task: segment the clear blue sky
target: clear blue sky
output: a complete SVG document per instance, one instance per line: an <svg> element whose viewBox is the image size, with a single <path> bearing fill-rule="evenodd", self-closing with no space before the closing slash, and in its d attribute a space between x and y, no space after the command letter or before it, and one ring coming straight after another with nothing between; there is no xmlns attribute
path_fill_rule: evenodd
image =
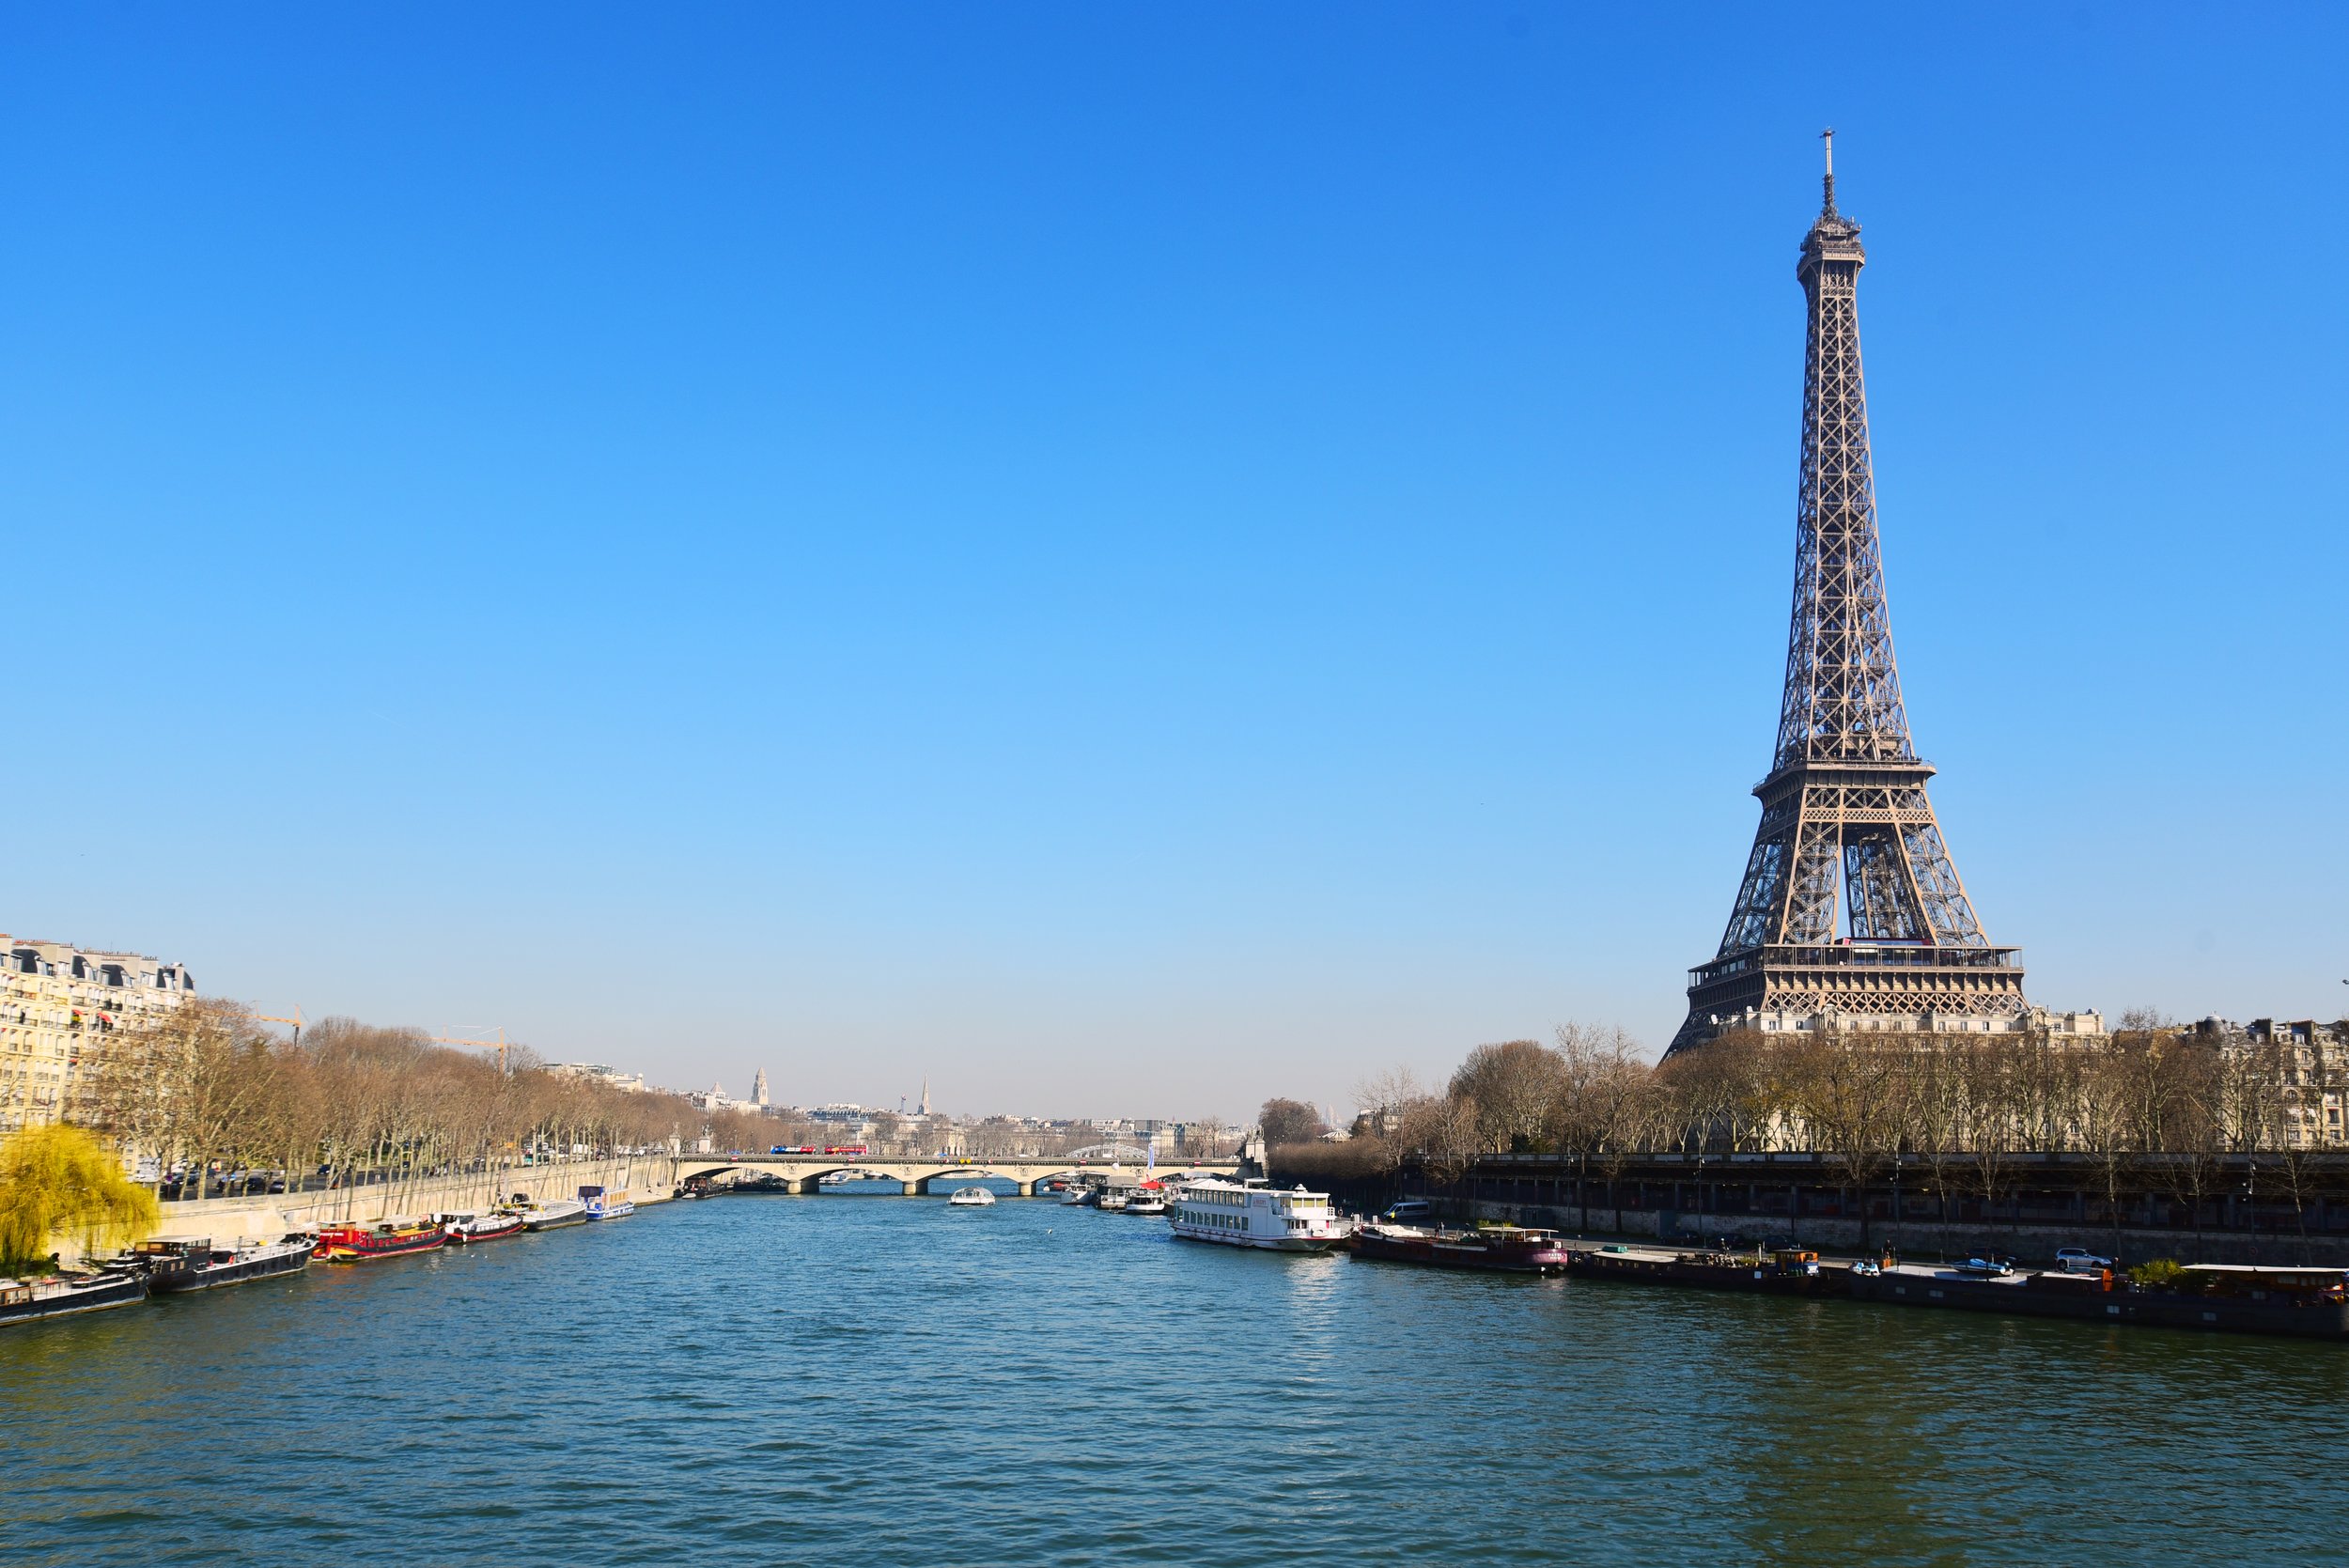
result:
<svg viewBox="0 0 2349 1568"><path fill-rule="evenodd" d="M501 1024L553 1057L614 1060L666 1081L890 1103L927 1077L948 1110L1238 1115L1273 1092L1343 1104L1366 1072L1579 1019L1619 1020L1660 1047L1729 910L1773 736L1791 570L1802 321L1794 251L1815 207L1819 127L1838 127L1839 193L1872 250L1861 291L1890 584L1911 713L1952 846L1993 938L2023 945L2034 998L2053 1005L2329 1017L2349 1001L2343 615L2349 14L2336 8L1970 8L1832 23L1817 9L1379 6L38 7L15 4L0 60L0 474L9 552L7 929L186 960L206 990L391 1022Z"/></svg>

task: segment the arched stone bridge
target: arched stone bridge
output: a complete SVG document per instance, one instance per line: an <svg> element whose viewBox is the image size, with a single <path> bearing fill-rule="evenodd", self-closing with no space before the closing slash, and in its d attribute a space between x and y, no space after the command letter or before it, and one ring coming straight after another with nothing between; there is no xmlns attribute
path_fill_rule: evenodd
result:
<svg viewBox="0 0 2349 1568"><path fill-rule="evenodd" d="M906 1196L930 1193L934 1184L963 1186L982 1176L1016 1181L1020 1196L1034 1196L1039 1184L1063 1176L1114 1174L1138 1182L1142 1172L1139 1161L1089 1161L1066 1156L1044 1158L995 1158L955 1160L938 1157L746 1156L680 1156L676 1168L678 1184L698 1178L715 1186L748 1175L771 1175L789 1182L792 1193L817 1194L823 1176L844 1170L863 1177L897 1181ZM1164 1164L1155 1173L1160 1178L1187 1175L1235 1176L1239 1166L1237 1158Z"/></svg>

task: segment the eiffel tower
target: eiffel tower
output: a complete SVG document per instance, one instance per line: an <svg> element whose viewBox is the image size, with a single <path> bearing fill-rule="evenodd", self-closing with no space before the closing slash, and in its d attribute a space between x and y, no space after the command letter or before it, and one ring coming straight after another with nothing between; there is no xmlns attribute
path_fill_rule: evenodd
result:
<svg viewBox="0 0 2349 1568"><path fill-rule="evenodd" d="M1699 1044L1752 1013L1868 1015L1919 1028L1968 1027L2025 1012L2018 950L1990 945L1948 851L1924 786L1937 770L1915 754L1903 702L1883 583L1856 304L1857 276L1865 260L1858 225L1836 211L1829 131L1823 208L1802 244L1797 273L1809 302L1796 572L1781 715L1772 769L1754 789L1763 814L1734 909L1714 959L1690 970L1689 1012L1667 1054Z"/></svg>

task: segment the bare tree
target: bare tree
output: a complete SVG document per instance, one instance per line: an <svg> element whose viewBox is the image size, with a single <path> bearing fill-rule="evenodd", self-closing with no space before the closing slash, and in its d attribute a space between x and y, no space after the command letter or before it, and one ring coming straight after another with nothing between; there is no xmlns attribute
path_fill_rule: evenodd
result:
<svg viewBox="0 0 2349 1568"><path fill-rule="evenodd" d="M1411 1151L1408 1140L1410 1112L1428 1097L1410 1067L1398 1065L1364 1080L1354 1092L1359 1113L1355 1136L1376 1150L1380 1172L1391 1179Z"/></svg>
<svg viewBox="0 0 2349 1568"><path fill-rule="evenodd" d="M1517 1040L1473 1048L1451 1079L1447 1093L1454 1099L1472 1099L1479 1110L1481 1140L1487 1153L1529 1152L1540 1146L1549 1108L1558 1093L1564 1065L1557 1054L1530 1040Z"/></svg>
<svg viewBox="0 0 2349 1568"><path fill-rule="evenodd" d="M1403 1110L1403 1139L1418 1157L1423 1172L1436 1184L1446 1187L1461 1179L1483 1150L1478 1109L1472 1098L1445 1095L1422 1098Z"/></svg>
<svg viewBox="0 0 2349 1568"><path fill-rule="evenodd" d="M1811 1147L1832 1157L1847 1201L1858 1203L1862 1249L1870 1246L1869 1191L1891 1161L1903 1133L1904 1055L1915 1046L1904 1036L1897 1045L1887 1037L1818 1032L1803 1039L1788 1052L1787 1078L1791 1100L1808 1133Z"/></svg>
<svg viewBox="0 0 2349 1568"><path fill-rule="evenodd" d="M1284 1143L1303 1143L1318 1139L1324 1129L1320 1113L1310 1104L1293 1099L1276 1097L1266 1101L1260 1110L1259 1125L1268 1150Z"/></svg>
<svg viewBox="0 0 2349 1568"><path fill-rule="evenodd" d="M1582 1229L1589 1230L1589 1178L1592 1165L1596 1161L1609 1175L1610 1191L1621 1168L1621 1155L1639 1135L1637 1125L1648 1070L1634 1040L1619 1027L1567 1023L1557 1028L1556 1072L1543 1121L1544 1135L1554 1149L1575 1161Z"/></svg>

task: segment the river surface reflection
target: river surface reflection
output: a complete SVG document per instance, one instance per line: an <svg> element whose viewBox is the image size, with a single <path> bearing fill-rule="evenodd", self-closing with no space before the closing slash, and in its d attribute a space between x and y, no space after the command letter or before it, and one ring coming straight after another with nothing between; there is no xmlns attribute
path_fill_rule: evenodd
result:
<svg viewBox="0 0 2349 1568"><path fill-rule="evenodd" d="M1023 1200L953 1211L941 1199L733 1198L649 1208L628 1220L0 1331L0 1560L11 1563L317 1563L1188 1564L1801 1561L1958 1563L2318 1562L2341 1559L2349 1352L2332 1346L1415 1270L1174 1243L1161 1222Z"/></svg>

